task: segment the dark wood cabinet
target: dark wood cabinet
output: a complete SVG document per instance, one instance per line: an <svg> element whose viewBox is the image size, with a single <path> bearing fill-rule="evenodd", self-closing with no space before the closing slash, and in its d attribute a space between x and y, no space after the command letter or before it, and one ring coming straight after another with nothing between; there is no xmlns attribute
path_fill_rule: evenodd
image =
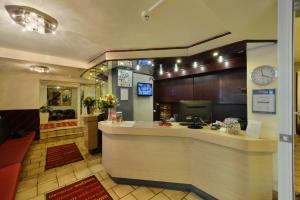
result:
<svg viewBox="0 0 300 200"><path fill-rule="evenodd" d="M245 68L241 68L243 69L228 70L221 72L206 74L198 76L176 79L161 80L154 83L154 107L157 112L155 116L155 120L160 120L160 111L159 105L162 103L172 103L172 107L171 114L178 113L176 105L181 100L208 100L212 101L214 107L213 112L216 120L223 120L223 118L231 116L246 119L247 114L246 109L247 108L246 81L247 77Z"/></svg>
<svg viewBox="0 0 300 200"><path fill-rule="evenodd" d="M208 76L204 76L194 77L194 100L209 100L213 102L218 102L220 97L219 82L219 76L217 75L206 75Z"/></svg>
<svg viewBox="0 0 300 200"><path fill-rule="evenodd" d="M193 98L193 78L186 78L182 79L171 79L171 80L155 82L157 91L155 91L156 95L156 98L158 102L177 102L181 100L192 100Z"/></svg>
<svg viewBox="0 0 300 200"><path fill-rule="evenodd" d="M219 103L234 104L246 104L247 100L246 91L245 92L246 86L246 70L239 70L234 72L226 74L227 75L222 76L222 77L219 82L220 86L219 85L220 96Z"/></svg>

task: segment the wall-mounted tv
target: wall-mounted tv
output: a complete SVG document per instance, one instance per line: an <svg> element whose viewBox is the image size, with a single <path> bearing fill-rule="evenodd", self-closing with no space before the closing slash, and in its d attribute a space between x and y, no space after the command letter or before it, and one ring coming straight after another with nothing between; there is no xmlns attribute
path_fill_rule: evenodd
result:
<svg viewBox="0 0 300 200"><path fill-rule="evenodd" d="M152 96L152 84L148 83L144 83L138 82L137 85L137 95L140 96Z"/></svg>

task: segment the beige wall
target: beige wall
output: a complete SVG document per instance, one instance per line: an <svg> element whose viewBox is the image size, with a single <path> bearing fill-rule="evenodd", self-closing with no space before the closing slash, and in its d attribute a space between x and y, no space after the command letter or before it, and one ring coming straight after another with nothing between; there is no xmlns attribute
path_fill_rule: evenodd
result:
<svg viewBox="0 0 300 200"><path fill-rule="evenodd" d="M247 110L248 120L257 120L262 122L262 126L261 135L262 138L274 139L278 140L278 113L274 114L262 114L252 113L252 89L271 89L275 88L278 94L278 80L274 81L272 84L265 86L259 86L254 84L251 79L251 73L255 67L262 65L269 65L278 68L277 61L277 45L275 44L249 43L251 44L247 44ZM273 156L273 178L274 180L273 185L273 189L277 190L278 184L277 171L277 152ZM276 111L278 106L277 105Z"/></svg>
<svg viewBox="0 0 300 200"><path fill-rule="evenodd" d="M153 80L152 76L135 73L133 73L133 111L134 121L153 121L153 96L147 97L142 97L137 95L137 84L138 82L149 83L153 84Z"/></svg>
<svg viewBox="0 0 300 200"><path fill-rule="evenodd" d="M38 109L40 106L40 80L51 80L63 82L78 83L88 83L82 79L68 78L61 76L44 75L40 74L26 73L18 73L6 72L0 71L0 110L26 109Z"/></svg>

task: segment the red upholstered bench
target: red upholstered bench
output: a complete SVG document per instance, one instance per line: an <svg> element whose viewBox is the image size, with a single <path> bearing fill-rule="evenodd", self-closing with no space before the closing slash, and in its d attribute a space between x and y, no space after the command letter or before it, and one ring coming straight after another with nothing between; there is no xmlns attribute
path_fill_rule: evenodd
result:
<svg viewBox="0 0 300 200"><path fill-rule="evenodd" d="M18 182L19 175L21 170L21 165L28 150L35 136L35 132L31 132L24 137L13 139L7 139L4 143L0 144L0 200L14 200Z"/></svg>
<svg viewBox="0 0 300 200"><path fill-rule="evenodd" d="M17 188L17 186L19 175L21 168L21 163L17 163L15 164L9 165L5 167L0 168L0 191L1 199L4 200L13 200L15 199L15 195Z"/></svg>

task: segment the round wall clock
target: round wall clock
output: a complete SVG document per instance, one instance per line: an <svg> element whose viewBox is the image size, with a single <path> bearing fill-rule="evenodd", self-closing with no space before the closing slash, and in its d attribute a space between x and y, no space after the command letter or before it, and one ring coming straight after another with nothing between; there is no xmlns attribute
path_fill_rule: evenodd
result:
<svg viewBox="0 0 300 200"><path fill-rule="evenodd" d="M251 74L251 78L253 82L254 83L258 85L267 85L271 83L275 80L276 80L277 76L277 71L274 67L266 65L262 65L262 66L257 67L253 70Z"/></svg>

